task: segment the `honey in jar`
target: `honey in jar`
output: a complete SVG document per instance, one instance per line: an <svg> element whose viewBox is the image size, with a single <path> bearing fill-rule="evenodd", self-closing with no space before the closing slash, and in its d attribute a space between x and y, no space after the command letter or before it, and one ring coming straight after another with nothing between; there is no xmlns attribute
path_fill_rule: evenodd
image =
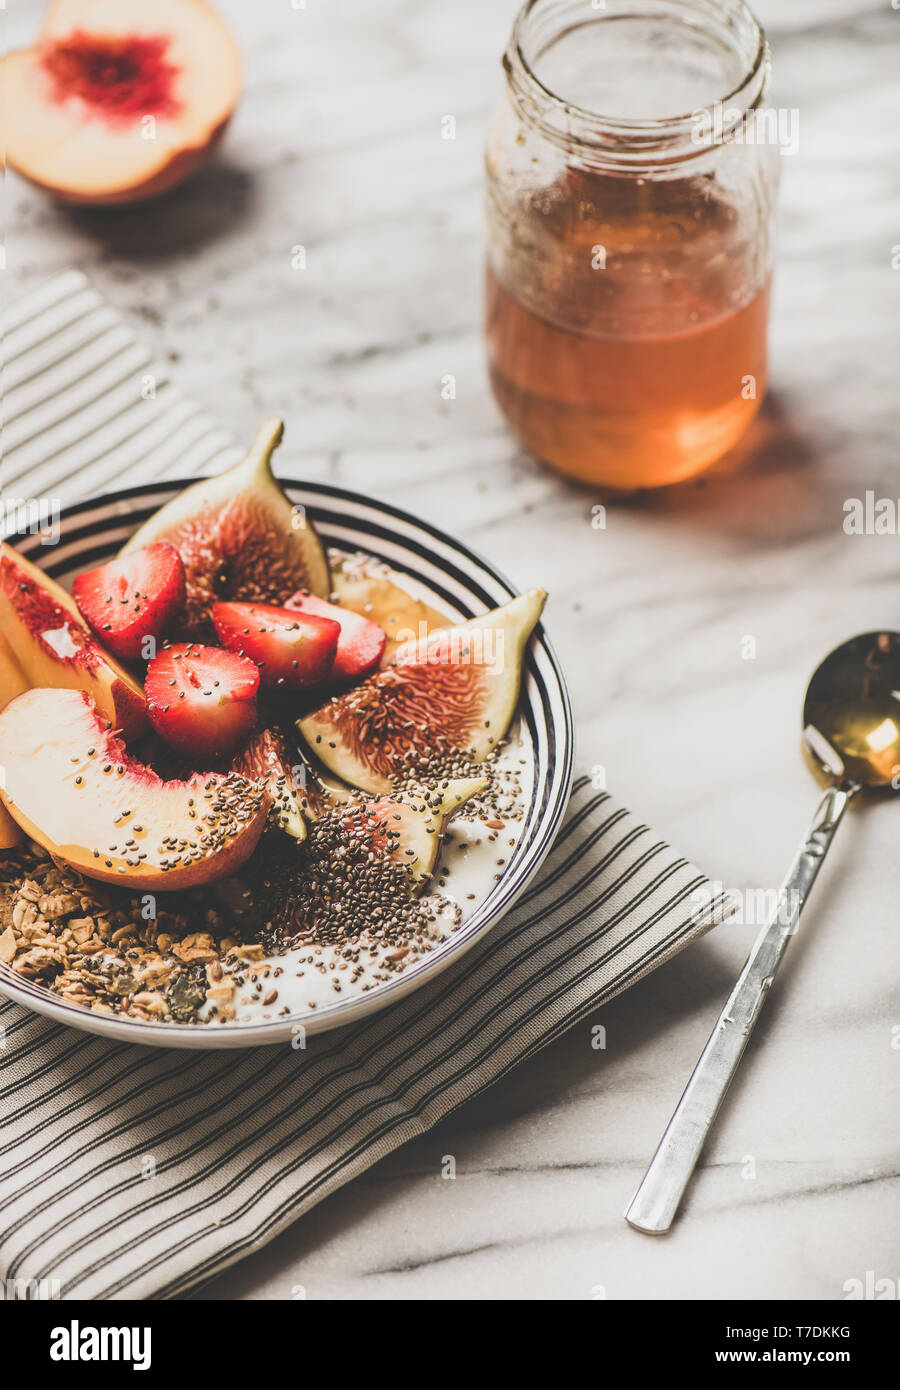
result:
<svg viewBox="0 0 900 1390"><path fill-rule="evenodd" d="M488 144L488 253L486 307L488 363L495 396L516 434L534 454L577 478L621 489L659 486L692 477L728 451L746 431L763 398L767 381L766 346L777 150L741 138L747 115L761 100L769 67L763 38L745 6L739 5L746 32L716 27L728 5L632 3L597 11L562 0L533 0L520 15L505 61L508 93ZM696 104L719 90L735 91L743 73L745 89L718 121L719 139L709 138ZM685 12L700 10L709 20L710 32L686 23ZM659 111L688 103L689 115L665 116ZM615 110L602 118L575 101Z"/></svg>

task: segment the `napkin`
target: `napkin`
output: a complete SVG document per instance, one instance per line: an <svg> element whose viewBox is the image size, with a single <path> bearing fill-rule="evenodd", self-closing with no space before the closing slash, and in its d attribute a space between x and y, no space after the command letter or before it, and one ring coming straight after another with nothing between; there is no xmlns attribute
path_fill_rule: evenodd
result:
<svg viewBox="0 0 900 1390"><path fill-rule="evenodd" d="M486 937L432 981L386 1011L329 1033L264 1048L205 1053L114 1043L49 1021L9 1000L0 1003L0 1274L7 1296L96 1299L172 1298L199 1288L246 1254L263 1245L323 1198L408 1140L422 1133L729 915L730 903L706 877L588 777L576 778L564 826L536 881ZM16 302L1 319L4 349L3 497L74 499L153 478L216 471L238 457L233 440L187 398L80 273L68 270Z"/></svg>

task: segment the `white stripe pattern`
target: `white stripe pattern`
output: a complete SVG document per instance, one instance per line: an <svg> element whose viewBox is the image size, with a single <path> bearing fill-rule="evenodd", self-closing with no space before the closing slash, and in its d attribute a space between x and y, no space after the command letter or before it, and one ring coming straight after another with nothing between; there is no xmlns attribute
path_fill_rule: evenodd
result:
<svg viewBox="0 0 900 1390"><path fill-rule="evenodd" d="M167 367L159 363L79 271L65 271L10 307L2 318L3 445L0 484L4 497L52 498L63 504L120 487L169 477L218 472L240 459L241 451L232 438L173 385Z"/></svg>

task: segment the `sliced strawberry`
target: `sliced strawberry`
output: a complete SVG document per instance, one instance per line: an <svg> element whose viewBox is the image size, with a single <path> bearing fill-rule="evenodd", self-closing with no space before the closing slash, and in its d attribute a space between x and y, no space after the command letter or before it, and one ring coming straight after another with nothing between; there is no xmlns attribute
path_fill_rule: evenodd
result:
<svg viewBox="0 0 900 1390"><path fill-rule="evenodd" d="M356 680L368 674L378 666L383 655L387 639L386 631L377 624L350 610L342 608L301 590L286 601L285 608L327 618L339 623L341 630L332 675L335 680Z"/></svg>
<svg viewBox="0 0 900 1390"><path fill-rule="evenodd" d="M159 642L185 603L185 571L179 552L167 542L160 542L143 548L79 575L73 583L72 594L82 616L110 651L123 661L147 658L146 637Z"/></svg>
<svg viewBox="0 0 900 1390"><path fill-rule="evenodd" d="M178 644L166 648L149 663L145 680L148 716L155 730L171 746L197 757L228 753L244 740L256 724L260 673L252 661L222 649L190 644Z"/></svg>
<svg viewBox="0 0 900 1390"><path fill-rule="evenodd" d="M228 650L250 658L259 667L262 684L268 687L296 688L311 685L326 679L332 671L340 633L339 624L327 618L295 612L282 607L239 602L219 602L212 605L212 616L219 639Z"/></svg>

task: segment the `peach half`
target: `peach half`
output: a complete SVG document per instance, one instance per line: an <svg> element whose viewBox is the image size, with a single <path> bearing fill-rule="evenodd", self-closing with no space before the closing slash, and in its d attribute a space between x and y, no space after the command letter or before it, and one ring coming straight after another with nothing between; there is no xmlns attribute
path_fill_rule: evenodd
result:
<svg viewBox="0 0 900 1390"><path fill-rule="evenodd" d="M0 546L0 628L30 687L48 686L83 690L93 699L98 709L128 739L142 732L146 726L146 704L142 686L113 657L104 651L81 617L73 600L55 581L4 542Z"/></svg>
<svg viewBox="0 0 900 1390"><path fill-rule="evenodd" d="M149 768L131 758L84 691L34 688L17 697L0 714L0 799L28 836L86 876L133 889L167 891L199 886L231 874L245 863L259 842L271 802L264 785L232 773L197 774L187 780L166 782Z"/></svg>
<svg viewBox="0 0 900 1390"><path fill-rule="evenodd" d="M0 712L16 697L28 689L28 681L8 643L0 631ZM21 842L25 834L1 804L0 806L0 850L10 848ZM3 775L0 768L0 781Z"/></svg>
<svg viewBox="0 0 900 1390"><path fill-rule="evenodd" d="M8 163L27 179L66 201L85 204L130 203L160 194L181 181L204 161L224 132L240 94L240 55L226 24L204 0L54 0L35 46L7 55L0 64L0 115Z"/></svg>

